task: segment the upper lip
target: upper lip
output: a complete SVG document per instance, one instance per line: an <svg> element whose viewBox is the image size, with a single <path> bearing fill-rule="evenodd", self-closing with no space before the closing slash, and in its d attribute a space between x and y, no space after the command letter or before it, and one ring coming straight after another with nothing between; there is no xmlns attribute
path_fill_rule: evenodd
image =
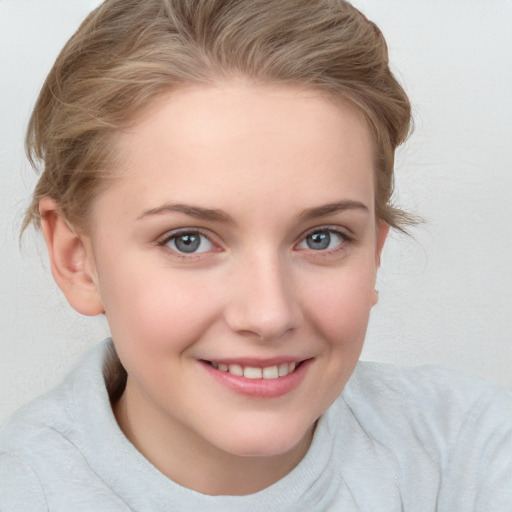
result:
<svg viewBox="0 0 512 512"><path fill-rule="evenodd" d="M286 363L295 363L297 364L310 358L287 356L281 356L277 357L264 359L247 357L235 358L237 357L221 358L203 359L203 361L207 361L211 363L223 363L228 365L233 364L252 367L261 368L269 367Z"/></svg>

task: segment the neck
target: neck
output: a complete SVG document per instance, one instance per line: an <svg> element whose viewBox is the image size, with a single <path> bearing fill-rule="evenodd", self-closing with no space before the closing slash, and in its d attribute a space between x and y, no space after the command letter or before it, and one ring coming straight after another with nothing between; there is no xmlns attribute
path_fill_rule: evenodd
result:
<svg viewBox="0 0 512 512"><path fill-rule="evenodd" d="M245 495L257 492L273 484L291 472L305 456L311 442L314 425L297 445L285 453L269 456L241 456L226 452L213 445L183 425L173 424L172 429L159 428L154 425L162 425L151 413L147 414L135 409L127 398L129 394L128 389L114 405L114 413L121 429L138 451L162 473L179 485L207 495Z"/></svg>

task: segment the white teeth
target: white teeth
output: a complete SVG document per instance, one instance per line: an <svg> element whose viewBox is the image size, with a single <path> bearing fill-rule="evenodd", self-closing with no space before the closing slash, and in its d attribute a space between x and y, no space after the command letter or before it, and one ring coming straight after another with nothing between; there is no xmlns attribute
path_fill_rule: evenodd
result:
<svg viewBox="0 0 512 512"><path fill-rule="evenodd" d="M289 364L287 363L283 363L279 365L278 372L279 377L282 377L288 375L289 371Z"/></svg>
<svg viewBox="0 0 512 512"><path fill-rule="evenodd" d="M244 374L243 367L239 365L235 364L230 364L229 367L229 372L232 374L239 376L243 376Z"/></svg>
<svg viewBox="0 0 512 512"><path fill-rule="evenodd" d="M263 379L274 379L278 378L279 374L278 371L278 367L277 365L275 366L267 367L263 368L262 375Z"/></svg>
<svg viewBox="0 0 512 512"><path fill-rule="evenodd" d="M280 363L282 364L266 367L256 367L244 366L237 364L230 364L211 362L211 366L216 369L223 372L228 372L237 376L242 376L249 379L264 379L271 380L286 376L294 371L297 365L297 362L285 363Z"/></svg>
<svg viewBox="0 0 512 512"><path fill-rule="evenodd" d="M251 379L261 379L262 377L262 370L261 368L253 367L246 367L243 369L243 373L244 377Z"/></svg>

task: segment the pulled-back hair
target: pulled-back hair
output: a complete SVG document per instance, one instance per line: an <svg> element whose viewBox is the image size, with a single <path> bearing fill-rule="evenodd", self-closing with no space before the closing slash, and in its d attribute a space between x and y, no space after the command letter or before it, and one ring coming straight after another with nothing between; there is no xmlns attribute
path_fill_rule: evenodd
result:
<svg viewBox="0 0 512 512"><path fill-rule="evenodd" d="M209 84L239 78L258 84L292 85L316 90L355 104L363 113L373 134L375 149L376 216L401 231L412 218L392 205L394 150L407 136L410 125L410 106L407 96L389 69L387 46L380 30L354 7L342 0L107 0L88 16L60 53L43 86L30 120L26 141L27 154L34 166L41 160L43 169L23 224L23 231L30 223L39 224L38 202L44 195L54 198L69 221L79 229L88 230L89 209L95 196L114 178L115 157L114 135L129 127L139 112L160 96L180 87L192 84Z"/></svg>

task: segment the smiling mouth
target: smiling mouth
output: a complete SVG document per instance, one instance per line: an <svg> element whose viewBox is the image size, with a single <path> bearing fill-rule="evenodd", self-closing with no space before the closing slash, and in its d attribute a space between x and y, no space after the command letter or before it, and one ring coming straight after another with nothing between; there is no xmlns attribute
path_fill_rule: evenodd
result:
<svg viewBox="0 0 512 512"><path fill-rule="evenodd" d="M228 364L219 362L203 361L207 364L217 370L248 379L259 379L272 380L282 378L294 372L304 362L287 362L265 367L261 367L247 366L239 364Z"/></svg>

